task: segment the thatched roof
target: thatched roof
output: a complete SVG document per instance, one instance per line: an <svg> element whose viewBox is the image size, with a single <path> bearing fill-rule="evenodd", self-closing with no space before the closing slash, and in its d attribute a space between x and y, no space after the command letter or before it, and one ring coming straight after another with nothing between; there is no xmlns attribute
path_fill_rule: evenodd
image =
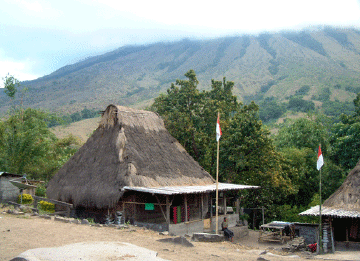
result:
<svg viewBox="0 0 360 261"><path fill-rule="evenodd" d="M338 190L337 190L325 201L323 205L327 207L336 208L340 208L351 211L356 210L360 211L360 160L355 167L355 168L350 171L347 177L343 183Z"/></svg>
<svg viewBox="0 0 360 261"><path fill-rule="evenodd" d="M49 182L47 190L47 196L52 199L70 202L76 206L81 206L102 208L115 206L122 196L121 187L128 186L151 187L205 185L213 184L214 180L185 150L173 136L166 130L162 119L156 114L152 112L132 109L120 106L108 105L102 117L99 126L88 140L78 151L54 176Z"/></svg>
<svg viewBox="0 0 360 261"><path fill-rule="evenodd" d="M322 215L332 216L339 217L360 217L360 160L355 167L355 168L350 171L347 177L341 186L323 203L322 208ZM317 206L299 214L303 215L319 215L319 207Z"/></svg>

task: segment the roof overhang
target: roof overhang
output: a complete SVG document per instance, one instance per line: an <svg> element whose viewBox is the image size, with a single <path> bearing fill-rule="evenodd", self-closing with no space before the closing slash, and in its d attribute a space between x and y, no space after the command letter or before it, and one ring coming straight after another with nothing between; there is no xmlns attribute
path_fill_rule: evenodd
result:
<svg viewBox="0 0 360 261"><path fill-rule="evenodd" d="M189 194L208 193L216 191L216 183L210 185L194 186L179 186L157 187L140 187L124 186L121 191L135 191L148 193L155 194L170 195L185 194ZM259 186L243 185L234 184L226 183L218 183L218 191L225 191L251 189L255 189L260 188Z"/></svg>
<svg viewBox="0 0 360 261"><path fill-rule="evenodd" d="M354 210L346 210L338 208L332 208L321 206L321 215L324 216L328 216L342 218L360 218L360 211ZM299 215L306 216L319 216L320 214L320 210L319 205L317 205L303 212L299 213Z"/></svg>

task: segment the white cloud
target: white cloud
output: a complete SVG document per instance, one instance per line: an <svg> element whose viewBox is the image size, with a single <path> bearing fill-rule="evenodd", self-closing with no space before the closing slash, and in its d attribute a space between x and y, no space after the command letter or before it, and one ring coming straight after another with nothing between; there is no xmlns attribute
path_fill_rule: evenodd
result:
<svg viewBox="0 0 360 261"><path fill-rule="evenodd" d="M31 72L31 68L34 64L27 60L20 62L20 61L0 60L0 88L3 88L3 78L7 75L9 74L13 76L20 81L31 80L38 78L39 76L32 73Z"/></svg>
<svg viewBox="0 0 360 261"><path fill-rule="evenodd" d="M200 1L184 0L180 2L176 1L161 0L145 1L129 1L97 0L99 6L107 5L118 12L126 12L143 19L148 19L160 23L168 25L183 25L228 30L237 30L244 31L281 29L301 25L328 24L355 25L360 25L359 21L360 15L360 7L358 1L354 0L345 0L341 1L327 0L304 0L300 1L278 0L252 0L254 1L242 0L236 1L224 0L216 3Z"/></svg>

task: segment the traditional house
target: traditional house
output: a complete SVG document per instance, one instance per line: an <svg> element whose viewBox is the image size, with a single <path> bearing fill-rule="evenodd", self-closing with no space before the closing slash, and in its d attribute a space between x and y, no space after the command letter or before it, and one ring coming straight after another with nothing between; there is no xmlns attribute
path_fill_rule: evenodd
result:
<svg viewBox="0 0 360 261"><path fill-rule="evenodd" d="M48 197L55 200L65 201L74 205L76 216L91 216L102 223L106 214L121 212L125 220L157 230L168 231L173 234L182 234L196 232L203 232L205 228L214 229L213 207L214 203L213 195L216 189L215 181L185 150L175 138L171 136L165 128L163 120L154 112L133 109L120 106L109 105L103 113L99 126L87 141L54 176L48 184L47 193ZM234 213L227 205L230 196L243 189L253 189L258 187L252 186L221 183L217 186L221 197L222 214L228 216L230 221L234 226L240 215Z"/></svg>
<svg viewBox="0 0 360 261"><path fill-rule="evenodd" d="M350 171L347 177L339 189L334 192L321 206L321 213L324 232L324 243L328 242L327 247L333 247L334 241L351 241L360 242L360 160L352 171ZM301 215L320 216L320 206L316 206L299 214Z"/></svg>

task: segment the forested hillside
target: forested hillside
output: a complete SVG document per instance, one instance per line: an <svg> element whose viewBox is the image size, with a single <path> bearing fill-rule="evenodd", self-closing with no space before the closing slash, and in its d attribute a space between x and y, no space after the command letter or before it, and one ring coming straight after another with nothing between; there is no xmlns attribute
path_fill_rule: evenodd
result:
<svg viewBox="0 0 360 261"><path fill-rule="evenodd" d="M269 34L235 36L208 40L192 40L186 39L177 42L157 43L141 46L126 46L105 54L89 58L74 64L63 67L49 75L36 80L21 83L29 88L22 100L25 106L71 113L85 109L102 109L111 103L137 107L145 107L161 92L165 92L169 85L191 68L195 71L200 82L199 89L210 89L211 79L220 80L224 77L235 83L233 91L240 101L248 103L252 100L265 105L274 101L290 103L293 107L319 107L325 104L324 110L343 110L341 102L352 102L360 88L360 31L355 29L325 28L317 31L285 32ZM4 113L10 106L10 100L5 94L0 93L0 112ZM315 103L307 103L302 101L311 101Z"/></svg>

